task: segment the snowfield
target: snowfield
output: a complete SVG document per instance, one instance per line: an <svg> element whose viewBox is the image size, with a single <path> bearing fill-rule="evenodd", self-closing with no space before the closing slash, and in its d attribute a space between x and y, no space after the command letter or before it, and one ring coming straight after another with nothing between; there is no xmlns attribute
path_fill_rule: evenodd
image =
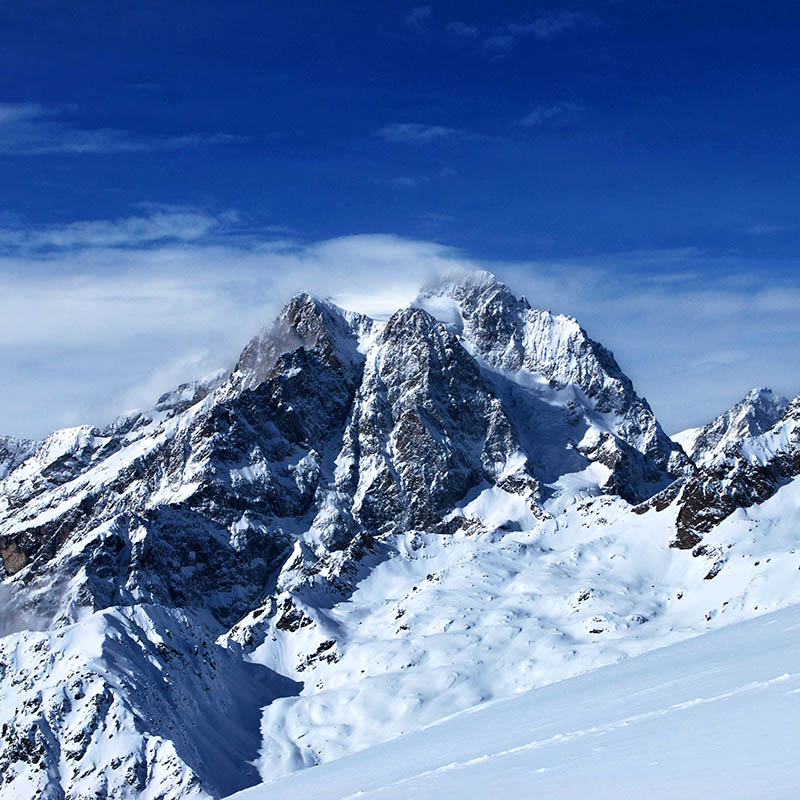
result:
<svg viewBox="0 0 800 800"><path fill-rule="evenodd" d="M800 762L797 758L800 724L800 606L793 606L560 682L472 708L397 739L234 795L239 800L306 800L312 796L332 800L444 800L484 800L488 798L631 799L695 800L705 797L748 800L787 800L796 796L800 780Z"/></svg>
<svg viewBox="0 0 800 800"><path fill-rule="evenodd" d="M521 513L514 497L486 496L487 490L469 496L460 511L466 514L486 514L495 528L490 534L406 535L363 579L348 600L330 606L316 598L316 626L292 632L275 631L250 657L280 672L303 662L303 653L316 653L323 642L336 642L321 654L332 659L311 659L296 676L306 684L300 696L280 698L265 709L260 770L263 779L335 759L485 701L538 687L793 603L800 603L800 549L795 550L800 529L800 477L760 506L734 513L710 534L706 543L712 553L725 553L726 565L713 580L704 580L715 560L670 548L662 527L665 513L631 514L629 504L618 498L583 499L572 485L545 506L553 518L537 523L529 516L526 529L519 530Z"/></svg>

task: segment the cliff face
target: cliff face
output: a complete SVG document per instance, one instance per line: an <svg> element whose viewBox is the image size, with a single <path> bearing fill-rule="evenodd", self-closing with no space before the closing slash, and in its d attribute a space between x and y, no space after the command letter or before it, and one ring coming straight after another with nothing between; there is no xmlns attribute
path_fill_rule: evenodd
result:
<svg viewBox="0 0 800 800"><path fill-rule="evenodd" d="M711 422L701 427L687 430L673 436L673 440L679 443L697 466L702 466L711 462L731 447L735 447L741 440L761 435L766 432L776 424L788 404L787 399L774 395L769 388L756 388L730 409L721 414Z"/></svg>

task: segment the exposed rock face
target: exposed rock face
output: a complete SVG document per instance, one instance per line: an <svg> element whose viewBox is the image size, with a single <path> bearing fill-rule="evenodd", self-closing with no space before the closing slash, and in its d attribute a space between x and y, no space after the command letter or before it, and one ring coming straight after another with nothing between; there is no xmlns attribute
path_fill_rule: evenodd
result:
<svg viewBox="0 0 800 800"><path fill-rule="evenodd" d="M572 415L602 414L608 431L601 441L587 442L583 452L592 459L611 467L613 475L608 484L608 490L636 503L676 478L691 473L691 465L682 450L665 435L645 399L638 397L630 380L622 372L610 351L591 339L573 318L531 308L525 298L519 299L486 272L467 281L434 285L423 290L416 302L449 320L481 362L491 368L508 373L529 373L543 377L557 390L569 387L577 391Z"/></svg>
<svg viewBox="0 0 800 800"><path fill-rule="evenodd" d="M800 473L800 396L788 404L781 398L774 398L769 390L753 390L744 400L700 430L692 449L700 465L699 470L692 476L669 490L669 496L657 496L650 502L664 507L675 500L678 508L674 546L685 549L696 548L706 534L737 509L763 502L774 495L781 486ZM775 423L765 428L774 417Z"/></svg>
<svg viewBox="0 0 800 800"><path fill-rule="evenodd" d="M383 328L370 355L345 433L339 460L337 488L353 496L352 515L366 530L405 529L435 526L468 490L482 481L498 482L510 474L525 471L526 460L500 402L483 380L479 370L456 336L422 309L404 309L394 314Z"/></svg>
<svg viewBox="0 0 800 800"><path fill-rule="evenodd" d="M679 443L698 467L710 463L730 447L734 447L743 439L763 434L775 425L788 404L785 398L774 395L770 388L754 388L741 401L706 425L699 428L689 429L673 436L673 440Z"/></svg>
<svg viewBox="0 0 800 800"><path fill-rule="evenodd" d="M0 598L0 635L4 602L34 614L40 633L12 633L1 640L0 681L15 688L0 701L0 798L31 792L49 798L216 797L257 780L250 763L259 747L257 719L235 734L224 722L251 696L251 711L298 688L241 656L256 649L278 673L294 675L339 662L339 630L319 612L347 598L378 564L397 556L399 540L413 552L419 532L441 536L494 534L482 505L497 497L511 509L496 522L504 530L520 530L520 519L556 525L551 504L604 497L623 506L648 500L678 509L678 541L688 547L733 509L768 496L786 475L797 474L797 400L767 432L751 436L768 417L768 401L753 400L757 418L742 440L743 422L704 434L709 443L731 442L723 457L696 472L682 449L666 437L646 401L638 396L610 352L592 340L573 319L533 309L488 275L428 288L414 304L379 322L301 293L245 348L233 369L164 394L151 411L128 414L104 429L83 426L56 432L40 443L0 439L0 575L15 594ZM218 729L213 742L222 754L211 758L208 742L189 733L208 718ZM285 635L310 642L300 658L275 643ZM164 706L181 710L178 724L162 711Z"/></svg>

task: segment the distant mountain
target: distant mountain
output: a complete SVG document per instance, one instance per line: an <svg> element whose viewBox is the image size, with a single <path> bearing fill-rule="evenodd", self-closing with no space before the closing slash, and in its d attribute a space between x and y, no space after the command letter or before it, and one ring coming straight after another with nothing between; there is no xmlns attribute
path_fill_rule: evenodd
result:
<svg viewBox="0 0 800 800"><path fill-rule="evenodd" d="M685 430L672 437L698 466L704 466L723 454L727 448L736 446L742 439L763 434L776 424L789 402L784 397L774 395L770 388L755 388L749 392L747 396L731 408L704 426Z"/></svg>
<svg viewBox="0 0 800 800"><path fill-rule="evenodd" d="M754 390L747 398L713 423L697 437L693 448L699 465L697 472L689 478L677 482L649 502L657 507L676 501L679 510L676 522L677 537L673 545L690 550L699 544L704 535L735 511L767 500L800 473L800 396L787 405L782 398L774 399L767 390ZM718 553L718 560L714 569L718 570L724 561L724 554ZM753 432L737 438L736 429ZM707 552L705 545L700 545L700 552ZM776 417L774 424L767 428L769 421Z"/></svg>
<svg viewBox="0 0 800 800"><path fill-rule="evenodd" d="M799 469L798 399L784 409L763 390L680 445L669 438L610 353L570 318L535 309L486 272L435 282L386 320L375 320L301 292L249 343L231 369L165 393L151 410L127 414L105 428L85 426L55 432L40 443L0 440L0 677L0 798L209 798L371 745L485 700L547 683L800 598L795 580L793 494Z"/></svg>
<svg viewBox="0 0 800 800"><path fill-rule="evenodd" d="M10 436L0 436L0 480L13 470L35 451L40 443L29 440L18 439Z"/></svg>

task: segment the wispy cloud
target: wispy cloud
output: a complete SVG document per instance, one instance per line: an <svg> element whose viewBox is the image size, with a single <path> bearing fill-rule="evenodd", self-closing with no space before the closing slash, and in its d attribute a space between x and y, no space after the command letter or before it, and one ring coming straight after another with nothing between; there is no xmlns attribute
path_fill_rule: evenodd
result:
<svg viewBox="0 0 800 800"><path fill-rule="evenodd" d="M528 15L507 24L507 29L510 34L519 37L531 36L540 40L552 39L571 30L590 29L600 27L601 23L599 18L594 13L583 11L562 11L539 15L532 17Z"/></svg>
<svg viewBox="0 0 800 800"><path fill-rule="evenodd" d="M407 189L416 189L440 180L449 178L458 174L455 170L445 167L437 171L433 171L428 174L404 175L395 176L387 179L376 178L373 182L377 185L386 185L394 188Z"/></svg>
<svg viewBox="0 0 800 800"><path fill-rule="evenodd" d="M217 216L194 210L167 209L140 216L132 216L110 220L96 220L82 221L36 229L20 228L0 228L0 250L27 250L114 247L142 246L155 242L196 240L207 235L212 231L236 222L238 217L230 212Z"/></svg>
<svg viewBox="0 0 800 800"><path fill-rule="evenodd" d="M0 378L7 389L0 395L0 432L39 436L58 426L88 422L99 424L131 405L146 406L172 385L232 364L244 343L294 293L304 288L351 308L384 315L410 301L420 285L435 274L485 266L537 306L575 315L593 336L614 350L621 364L671 431L703 422L737 400L753 385L769 385L786 396L800 391L800 366L794 356L800 329L800 271L787 269L768 284L759 266L694 250L640 251L561 261L477 262L462 251L433 242L388 235L349 236L309 243L274 225L279 238L266 235L267 226L246 229L236 213L156 208L117 220L91 220L7 235L0 251ZM430 223L449 223L448 215L427 214Z"/></svg>
<svg viewBox="0 0 800 800"><path fill-rule="evenodd" d="M495 52L506 52L511 50L516 44L516 38L512 35L508 33L499 33L485 37L482 42L482 46L485 50Z"/></svg>
<svg viewBox="0 0 800 800"><path fill-rule="evenodd" d="M391 186L402 188L411 189L417 188L421 182L427 182L427 178L416 178L408 176L399 176L390 179L388 182Z"/></svg>
<svg viewBox="0 0 800 800"><path fill-rule="evenodd" d="M424 21L429 19L432 15L432 10L430 6L425 5L412 8L405 17L405 23L413 27L419 27Z"/></svg>
<svg viewBox="0 0 800 800"><path fill-rule="evenodd" d="M383 127L376 132L379 137L391 143L422 143L468 135L464 132L453 128L443 126L417 123L393 123Z"/></svg>
<svg viewBox="0 0 800 800"><path fill-rule="evenodd" d="M103 154L138 153L156 150L191 149L240 142L244 138L226 133L195 133L179 136L143 136L124 129L82 127L71 118L75 115L74 107L56 108L33 103L0 104L0 155L13 156L26 156L64 154L80 155Z"/></svg>
<svg viewBox="0 0 800 800"><path fill-rule="evenodd" d="M584 110L583 107L577 104L565 102L547 106L538 106L523 117L518 124L523 127L533 128L549 124L563 124L571 122Z"/></svg>
<svg viewBox="0 0 800 800"><path fill-rule="evenodd" d="M592 12L580 10L565 11L523 15L514 19L497 22L493 24L471 24L460 20L452 21L444 26L444 32L452 38L463 43L477 42L480 50L493 56L495 60L502 60L516 47L520 40L531 39L542 41L552 40L569 33L600 28L603 24L600 18Z"/></svg>
<svg viewBox="0 0 800 800"><path fill-rule="evenodd" d="M475 39L479 34L479 29L477 26L469 25L461 21L453 21L445 26L446 32L451 35L463 39Z"/></svg>
<svg viewBox="0 0 800 800"><path fill-rule="evenodd" d="M454 216L446 213L428 212L419 215L419 219L430 226L438 226L456 221Z"/></svg>
<svg viewBox="0 0 800 800"><path fill-rule="evenodd" d="M774 224L756 224L746 228L746 234L754 236L766 236L787 230L785 226Z"/></svg>

